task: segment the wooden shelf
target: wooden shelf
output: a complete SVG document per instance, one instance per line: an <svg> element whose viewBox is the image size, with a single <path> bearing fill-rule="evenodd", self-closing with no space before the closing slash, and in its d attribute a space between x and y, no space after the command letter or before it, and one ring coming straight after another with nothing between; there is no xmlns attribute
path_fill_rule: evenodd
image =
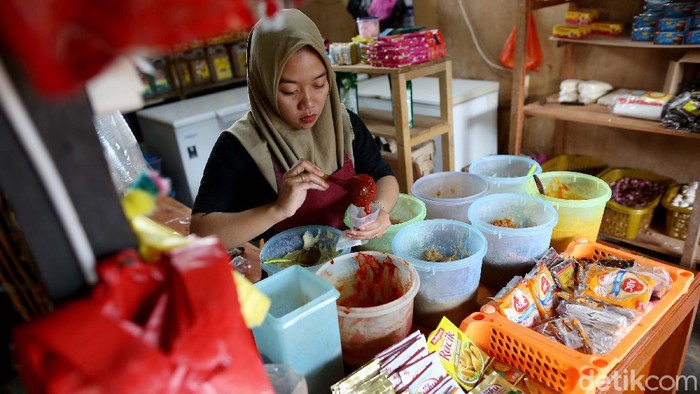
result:
<svg viewBox="0 0 700 394"><path fill-rule="evenodd" d="M397 143L397 171L395 172L401 192L409 193L414 181L412 154L412 148L436 137L441 137L443 170L450 171L454 169L452 115L452 67L451 60L447 57L424 63L396 68L382 67L376 67L365 64L346 65L333 65L333 72L360 73L379 75L388 75L393 87L391 93L392 111L385 111L360 107L359 114L369 131L374 135L392 139ZM407 91L406 86L408 81L427 76L435 76L439 79L440 93L440 117L424 116L413 114L414 127L409 127L408 118L410 110L407 105Z"/></svg>
<svg viewBox="0 0 700 394"><path fill-rule="evenodd" d="M361 118L373 135L379 136L396 140L396 129L392 112L362 107L359 110ZM443 134L447 131L448 125L443 122L440 118L422 115L414 115L414 127L410 129L410 137L412 146L418 145L435 137Z"/></svg>
<svg viewBox="0 0 700 394"><path fill-rule="evenodd" d="M567 43L587 45L607 46L627 48L637 48L660 49L700 49L700 45L692 45L688 44L680 45L659 45L652 42L633 41L628 35L616 36L592 35L587 37L579 39L568 39L553 37L549 36L549 40L563 43Z"/></svg>
<svg viewBox="0 0 700 394"><path fill-rule="evenodd" d="M648 228L638 234L636 238L632 240L600 233L598 238L611 241L618 244L629 245L674 257L678 259L682 256L684 247L684 241L669 236L656 229ZM700 258L695 258L694 263L696 264L700 263Z"/></svg>
<svg viewBox="0 0 700 394"><path fill-rule="evenodd" d="M694 133L674 130L662 127L657 121L623 117L613 114L608 107L596 104L591 104L582 106L572 105L563 105L556 103L552 103L542 104L538 102L529 104L524 107L524 114L527 116L534 116L559 120L604 126L672 136L689 138L700 139L700 133Z"/></svg>

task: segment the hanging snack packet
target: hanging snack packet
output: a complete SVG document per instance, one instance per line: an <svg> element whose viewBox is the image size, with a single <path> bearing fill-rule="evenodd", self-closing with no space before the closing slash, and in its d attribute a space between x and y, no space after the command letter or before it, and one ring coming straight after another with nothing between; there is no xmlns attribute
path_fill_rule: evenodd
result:
<svg viewBox="0 0 700 394"><path fill-rule="evenodd" d="M539 319L539 315L534 298L528 287L526 280L519 276L516 276L492 298L497 304L497 308L501 314L510 320L518 324L528 327L532 327Z"/></svg>
<svg viewBox="0 0 700 394"><path fill-rule="evenodd" d="M577 261L573 258L569 258L554 265L550 267L550 271L555 282L559 288L565 292L573 294L576 288L576 273L578 266Z"/></svg>
<svg viewBox="0 0 700 394"><path fill-rule="evenodd" d="M429 336L427 345L430 352L437 352L441 362L448 374L456 381L467 391L471 390L481 378L489 360L489 356L480 349L457 327L447 318L443 317L438 326Z"/></svg>
<svg viewBox="0 0 700 394"><path fill-rule="evenodd" d="M469 394L516 394L523 393L503 377L497 373L493 372L484 378Z"/></svg>
<svg viewBox="0 0 700 394"><path fill-rule="evenodd" d="M601 266L597 264L591 264L586 267L584 280L579 286L578 295L583 295L588 296L594 299L631 309L635 309L641 311L645 311L652 294L652 290L657 282L651 277L642 273L636 273L631 271L609 267Z"/></svg>
<svg viewBox="0 0 700 394"><path fill-rule="evenodd" d="M554 280L550 272L545 266L544 264L538 263L526 276L527 283L531 293L535 301L535 304L542 320L546 320L555 316L555 305L556 297L554 293Z"/></svg>

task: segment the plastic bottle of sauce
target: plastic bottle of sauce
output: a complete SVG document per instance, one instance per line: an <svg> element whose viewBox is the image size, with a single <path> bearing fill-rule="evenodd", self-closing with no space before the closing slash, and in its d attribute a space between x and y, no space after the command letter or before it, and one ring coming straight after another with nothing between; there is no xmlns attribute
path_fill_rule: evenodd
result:
<svg viewBox="0 0 700 394"><path fill-rule="evenodd" d="M218 45L210 46L207 51L214 81L224 81L233 77L233 72L229 58L226 49L223 45L219 44Z"/></svg>
<svg viewBox="0 0 700 394"><path fill-rule="evenodd" d="M192 73L192 78L195 84L199 85L206 84L211 82L211 74L209 64L207 57L206 52L203 48L197 47L192 50L188 55L190 62Z"/></svg>

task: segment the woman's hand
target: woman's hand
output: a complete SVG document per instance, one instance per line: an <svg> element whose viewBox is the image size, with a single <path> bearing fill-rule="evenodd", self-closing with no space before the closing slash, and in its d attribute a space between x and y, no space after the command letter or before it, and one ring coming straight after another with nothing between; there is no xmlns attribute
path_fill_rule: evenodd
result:
<svg viewBox="0 0 700 394"><path fill-rule="evenodd" d="M318 166L307 160L300 160L289 169L283 176L283 183L280 188L278 196L275 204L285 218L292 217L305 201L308 189L327 190L329 186L327 182L321 178L325 174Z"/></svg>
<svg viewBox="0 0 700 394"><path fill-rule="evenodd" d="M381 209L378 217L376 220L361 227L353 229L346 234L349 238L365 240L371 240L369 239L379 238L385 234L391 225L390 216L384 209Z"/></svg>

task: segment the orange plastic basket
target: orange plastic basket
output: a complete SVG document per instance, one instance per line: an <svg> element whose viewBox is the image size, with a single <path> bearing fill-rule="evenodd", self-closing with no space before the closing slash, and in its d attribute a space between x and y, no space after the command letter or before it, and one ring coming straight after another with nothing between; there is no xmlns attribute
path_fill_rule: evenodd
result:
<svg viewBox="0 0 700 394"><path fill-rule="evenodd" d="M635 259L638 263L649 266L660 266L668 270L673 282L670 290L639 322L613 350L606 354L588 355L573 350L535 331L517 324L502 316L490 305L483 307L481 312L472 313L461 323L460 328L483 350L493 357L521 371L556 392L571 393L592 393L605 382L607 375L631 349L680 297L687 292L694 277L692 272L673 266L665 264L597 243L582 243L572 242L565 253L576 258L589 258L594 260L612 256L628 259Z"/></svg>

